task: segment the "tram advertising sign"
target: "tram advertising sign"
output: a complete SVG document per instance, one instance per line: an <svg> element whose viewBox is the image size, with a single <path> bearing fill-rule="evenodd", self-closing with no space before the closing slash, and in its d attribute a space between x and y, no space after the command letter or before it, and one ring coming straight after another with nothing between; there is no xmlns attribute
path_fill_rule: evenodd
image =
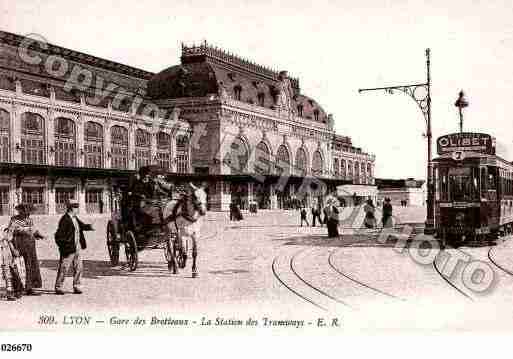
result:
<svg viewBox="0 0 513 359"><path fill-rule="evenodd" d="M488 134L464 132L462 133L455 133L442 136L437 139L437 152L439 155L449 153L470 151L494 155L495 153L495 139Z"/></svg>

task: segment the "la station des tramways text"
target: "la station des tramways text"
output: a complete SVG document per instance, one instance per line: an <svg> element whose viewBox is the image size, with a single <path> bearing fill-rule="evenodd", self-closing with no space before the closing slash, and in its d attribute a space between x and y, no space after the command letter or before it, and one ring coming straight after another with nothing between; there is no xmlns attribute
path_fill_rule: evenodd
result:
<svg viewBox="0 0 513 359"><path fill-rule="evenodd" d="M301 198L303 205L312 206L316 200L318 181L324 183L328 192L341 185L349 185L353 196L367 197L372 194L375 157L354 146L350 137L338 135L334 132L334 119L313 99L301 93L298 79L289 77L286 71L274 71L206 43L196 46L182 46L181 63L166 69L157 74L0 30L0 215L12 214L14 206L21 201L33 204L35 215L63 213L68 198L79 200L81 213L110 213L114 191L142 166L156 163L179 182L192 181L207 183L209 210L227 210L232 200L243 205L255 200L260 208L287 208L293 199ZM297 193L306 182L309 189L303 197Z"/></svg>

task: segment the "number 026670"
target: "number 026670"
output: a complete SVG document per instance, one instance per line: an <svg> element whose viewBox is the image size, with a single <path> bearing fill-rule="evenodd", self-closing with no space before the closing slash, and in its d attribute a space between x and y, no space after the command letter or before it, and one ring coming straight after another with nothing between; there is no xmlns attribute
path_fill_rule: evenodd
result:
<svg viewBox="0 0 513 359"><path fill-rule="evenodd" d="M0 347L0 351L3 352L28 352L32 351L32 345L30 344L1 344Z"/></svg>

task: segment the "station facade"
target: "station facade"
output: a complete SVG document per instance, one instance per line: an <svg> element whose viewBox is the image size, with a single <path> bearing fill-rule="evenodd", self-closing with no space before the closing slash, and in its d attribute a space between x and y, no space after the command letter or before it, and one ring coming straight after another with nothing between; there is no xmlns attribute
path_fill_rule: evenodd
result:
<svg viewBox="0 0 513 359"><path fill-rule="evenodd" d="M89 55L6 32L0 32L0 214L10 214L20 201L32 203L37 214L55 214L63 212L68 198L78 199L81 213L110 213L113 190L142 165L157 164L178 178L206 182L210 210L227 210L232 200L244 207L250 202L256 201L260 208L285 208L297 204L312 205L319 194L319 187L332 191L340 184L373 185L374 157L353 145L349 137L337 135L334 131L334 119L314 100L301 93L298 79L289 77L286 71L274 71L204 43L198 46L182 46L181 63L156 74Z"/></svg>

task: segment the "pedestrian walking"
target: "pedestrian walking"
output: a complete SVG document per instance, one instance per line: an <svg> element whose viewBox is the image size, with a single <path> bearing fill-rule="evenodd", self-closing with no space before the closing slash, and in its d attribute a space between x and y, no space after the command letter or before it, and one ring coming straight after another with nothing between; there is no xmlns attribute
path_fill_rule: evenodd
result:
<svg viewBox="0 0 513 359"><path fill-rule="evenodd" d="M30 218L31 206L27 204L19 204L14 209L19 213L11 218L7 230L12 233L14 246L19 253L23 257L25 264L26 279L25 282L25 295L40 295L40 293L34 291L34 289L42 288L42 281L39 262L36 249L36 240L42 239L46 238L36 230L35 231L32 219Z"/></svg>
<svg viewBox="0 0 513 359"><path fill-rule="evenodd" d="M334 238L339 237L338 227L339 221L339 211L336 205L336 201L332 199L327 201L327 205L324 209L325 217L325 221L327 228L328 234L328 238Z"/></svg>
<svg viewBox="0 0 513 359"><path fill-rule="evenodd" d="M230 221L233 221L234 220L235 212L235 205L233 201L232 201L229 206L230 217Z"/></svg>
<svg viewBox="0 0 513 359"><path fill-rule="evenodd" d="M14 301L22 296L23 286L16 270L15 261L15 257L20 255L18 251L14 247L12 233L6 228L2 233L0 240L0 263L2 274L2 278L5 284L6 292L6 297L8 301Z"/></svg>
<svg viewBox="0 0 513 359"><path fill-rule="evenodd" d="M364 207L365 216L364 223L365 227L370 229L375 228L376 224L375 213L375 208L371 199L368 199Z"/></svg>
<svg viewBox="0 0 513 359"><path fill-rule="evenodd" d="M382 218L382 222L383 228L389 228L393 226L392 219L392 214L393 208L390 202L391 202L390 198L385 198L384 205L383 203Z"/></svg>
<svg viewBox="0 0 513 359"><path fill-rule="evenodd" d="M238 204L234 203L233 212L234 210L233 216L233 220L238 221L244 220L243 219L243 218L241 210Z"/></svg>
<svg viewBox="0 0 513 359"><path fill-rule="evenodd" d="M306 222L306 226L310 226L309 225L307 218L307 212L305 208L303 207L302 206L300 213L301 228L303 226L303 222Z"/></svg>
<svg viewBox="0 0 513 359"><path fill-rule="evenodd" d="M312 226L315 227L316 227L316 221L318 220L319 223L322 228L322 223L320 215L320 207L312 207L311 211L312 215Z"/></svg>
<svg viewBox="0 0 513 359"><path fill-rule="evenodd" d="M74 199L68 202L67 211L60 219L57 230L55 234L55 240L58 247L60 256L55 287L55 293L59 295L64 294L62 287L70 265L73 269L73 292L76 294L82 294L82 289L80 288L83 266L81 256L81 251L86 249L86 243L83 231L89 231L94 230L90 224L85 224L77 218L79 204Z"/></svg>

